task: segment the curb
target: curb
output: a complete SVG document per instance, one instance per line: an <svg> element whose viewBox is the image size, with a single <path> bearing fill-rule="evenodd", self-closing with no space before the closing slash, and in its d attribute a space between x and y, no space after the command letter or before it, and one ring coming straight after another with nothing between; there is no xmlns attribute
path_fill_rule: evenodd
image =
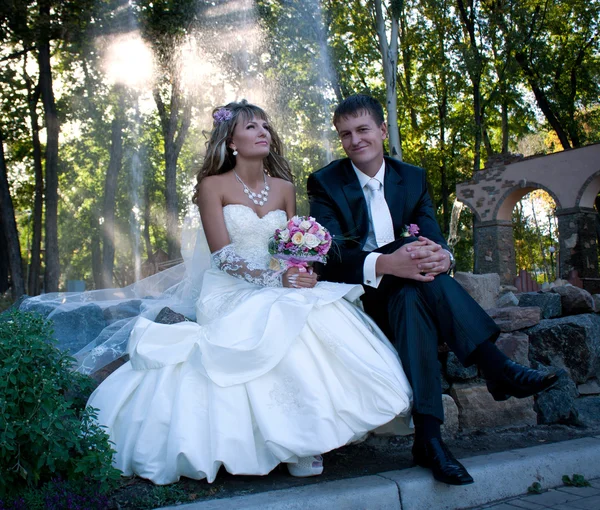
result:
<svg viewBox="0 0 600 510"><path fill-rule="evenodd" d="M162 508L162 510L227 510L231 509L264 510L328 510L339 508L350 510L453 510L464 509L525 494L529 486L536 481L545 489L562 486L562 476L581 472L587 479L600 478L600 436L585 438L473 457L461 460L475 480L474 484L463 486L451 486L434 481L429 470L418 467L403 470L385 472L375 475L325 482L308 486L270 491L264 493L205 501Z"/></svg>

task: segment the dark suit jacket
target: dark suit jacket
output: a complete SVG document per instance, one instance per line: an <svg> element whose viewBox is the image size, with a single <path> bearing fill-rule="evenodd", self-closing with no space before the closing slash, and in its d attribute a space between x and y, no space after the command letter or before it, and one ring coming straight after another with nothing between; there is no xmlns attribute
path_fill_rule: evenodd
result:
<svg viewBox="0 0 600 510"><path fill-rule="evenodd" d="M363 283L363 264L368 252L362 250L368 236L369 220L367 204L358 179L348 157L334 162L310 175L307 184L307 190L310 203L310 214L331 232L335 243L329 253L328 262L321 272L325 280L351 283ZM412 223L417 224L421 234L448 249L434 214L433 205L427 190L425 171L421 168L386 157L386 165L384 187L385 196L392 218L396 240L400 239L405 226Z"/></svg>

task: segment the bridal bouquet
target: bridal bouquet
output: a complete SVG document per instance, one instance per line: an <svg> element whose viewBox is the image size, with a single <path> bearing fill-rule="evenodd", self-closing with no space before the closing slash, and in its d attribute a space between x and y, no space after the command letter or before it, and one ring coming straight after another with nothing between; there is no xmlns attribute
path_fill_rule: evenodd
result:
<svg viewBox="0 0 600 510"><path fill-rule="evenodd" d="M275 258L285 262L288 267L297 267L306 268L311 262L326 262L326 256L332 244L332 238L328 231L312 217L306 216L295 216L288 221L284 229L277 229L269 242L269 251Z"/></svg>

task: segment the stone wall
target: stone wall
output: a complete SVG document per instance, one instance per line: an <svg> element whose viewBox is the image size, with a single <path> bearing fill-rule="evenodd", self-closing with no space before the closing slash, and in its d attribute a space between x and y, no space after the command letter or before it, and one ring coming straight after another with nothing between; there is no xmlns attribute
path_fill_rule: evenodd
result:
<svg viewBox="0 0 600 510"><path fill-rule="evenodd" d="M451 431L511 426L559 423L574 425L584 425L600 419L600 295L593 295L584 290L561 281L538 292L516 294L516 288L493 286L498 280L498 274L482 275L459 273L456 278L497 323L502 332L496 345L513 360L533 368L564 369L566 373L555 387L535 397L523 399L511 398L504 402L495 402L487 391L485 382L475 367L464 368L451 352L440 352L446 392L453 401L445 404L447 408L457 407L458 413L449 412L445 426L447 437ZM482 284L482 278L491 280L489 284ZM488 307L493 300L497 307Z"/></svg>

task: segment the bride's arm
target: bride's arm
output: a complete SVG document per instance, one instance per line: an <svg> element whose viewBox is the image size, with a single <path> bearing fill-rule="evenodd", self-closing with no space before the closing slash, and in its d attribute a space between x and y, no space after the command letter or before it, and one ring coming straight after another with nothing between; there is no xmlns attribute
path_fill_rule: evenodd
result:
<svg viewBox="0 0 600 510"><path fill-rule="evenodd" d="M220 176L205 177L199 185L198 194L198 202L203 226L211 253L211 257L214 264L218 269L230 275L257 285L272 287L290 286L286 279L281 280L285 270L277 271L256 266L236 253L235 248L230 239L225 223L223 212L223 190L220 185L222 181Z"/></svg>

